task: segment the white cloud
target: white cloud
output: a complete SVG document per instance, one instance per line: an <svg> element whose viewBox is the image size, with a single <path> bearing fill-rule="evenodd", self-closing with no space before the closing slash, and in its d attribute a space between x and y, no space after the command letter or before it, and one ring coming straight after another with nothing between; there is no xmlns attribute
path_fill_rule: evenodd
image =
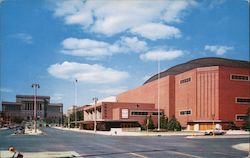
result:
<svg viewBox="0 0 250 158"><path fill-rule="evenodd" d="M0 92L4 93L8 93L13 92L13 90L8 88L2 88L1 87Z"/></svg>
<svg viewBox="0 0 250 158"><path fill-rule="evenodd" d="M136 52L143 52L147 50L148 49L147 44L145 41L141 41L137 39L139 38L135 37L121 37L121 40L117 42L117 43L121 49L122 50L125 52L131 52L129 51Z"/></svg>
<svg viewBox="0 0 250 158"><path fill-rule="evenodd" d="M209 51L212 52L216 53L218 55L222 55L226 53L227 51L232 50L235 48L231 46L216 45L205 45L204 49Z"/></svg>
<svg viewBox="0 0 250 158"><path fill-rule="evenodd" d="M224 2L225 4L225 0L220 0L212 1L208 0L210 1L205 1L202 3L209 3L207 4L210 9L212 9L218 6L223 4Z"/></svg>
<svg viewBox="0 0 250 158"><path fill-rule="evenodd" d="M104 1L92 0L90 1L55 1L54 14L57 17L62 17L67 25L76 24L81 26L86 31L94 32L95 33L99 33L110 36L115 34L120 33L141 25L153 22L160 23L158 22L162 21L169 23L174 22L181 22L182 14L187 8L196 4L193 0L183 0L177 1L169 0L147 1L142 0L130 1L118 1L114 0Z"/></svg>
<svg viewBox="0 0 250 158"><path fill-rule="evenodd" d="M139 34L140 36L153 40L162 39L177 38L181 37L181 33L180 30L172 26L165 25L160 23L149 23L147 24L136 27L135 27L130 31L133 33Z"/></svg>
<svg viewBox="0 0 250 158"><path fill-rule="evenodd" d="M24 42L25 43L29 44L33 43L33 39L32 35L25 33L19 33L11 35L11 37L18 39Z"/></svg>
<svg viewBox="0 0 250 158"><path fill-rule="evenodd" d="M109 56L116 52L114 47L108 43L100 41L93 40L87 39L68 38L66 38L62 43L63 49L62 51L63 53L75 56L80 56L87 57L85 56L92 57Z"/></svg>
<svg viewBox="0 0 250 158"><path fill-rule="evenodd" d="M142 60L149 61L166 60L172 60L179 57L183 55L183 51L179 50L171 50L167 51L163 50L153 50L155 51L150 51L144 54L140 55L140 59Z"/></svg>
<svg viewBox="0 0 250 158"><path fill-rule="evenodd" d="M129 76L128 72L115 70L111 68L107 68L97 64L92 65L66 61L61 64L57 64L51 65L48 69L49 74L50 74L56 78L73 81L77 77L78 81L83 82L97 84L111 83L118 82L129 77Z"/></svg>
<svg viewBox="0 0 250 158"><path fill-rule="evenodd" d="M108 44L110 43L94 40L88 39L68 38L63 41L62 44L63 49L61 51L62 53L74 56L90 57L99 58L107 56L111 56L116 53L137 52L147 51L147 43L143 41L139 41L137 37L123 37L118 41L113 44Z"/></svg>
<svg viewBox="0 0 250 158"><path fill-rule="evenodd" d="M95 92L107 95L116 95L121 93L127 91L127 88L126 87L122 87L114 88L110 87L108 88L94 89L91 91Z"/></svg>

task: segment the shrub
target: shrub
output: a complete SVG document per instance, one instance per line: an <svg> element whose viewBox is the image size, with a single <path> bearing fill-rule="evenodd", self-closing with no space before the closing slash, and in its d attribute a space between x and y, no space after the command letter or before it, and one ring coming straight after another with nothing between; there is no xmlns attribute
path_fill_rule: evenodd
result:
<svg viewBox="0 0 250 158"><path fill-rule="evenodd" d="M243 125L243 129L250 129L250 109L249 107L246 114L247 116L244 121Z"/></svg>
<svg viewBox="0 0 250 158"><path fill-rule="evenodd" d="M180 131L181 129L181 125L180 124L175 117L176 116L173 116L168 123L168 130L171 131Z"/></svg>
<svg viewBox="0 0 250 158"><path fill-rule="evenodd" d="M151 114L148 119L148 129L154 129L155 127L154 123L153 122Z"/></svg>
<svg viewBox="0 0 250 158"><path fill-rule="evenodd" d="M163 129L168 130L168 117L167 117L164 115L163 114L160 118L160 128Z"/></svg>

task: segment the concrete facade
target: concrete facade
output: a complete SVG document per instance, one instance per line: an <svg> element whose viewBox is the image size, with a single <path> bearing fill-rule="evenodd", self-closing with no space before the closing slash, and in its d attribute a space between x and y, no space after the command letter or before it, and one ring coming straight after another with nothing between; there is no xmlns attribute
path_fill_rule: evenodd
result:
<svg viewBox="0 0 250 158"><path fill-rule="evenodd" d="M3 101L2 104L2 111L5 119L9 119L7 120L10 121L17 117L21 118L25 120L32 120L34 117L34 96L30 95L17 95L16 98L16 102L9 102ZM48 96L37 96L37 118L41 119L42 120L46 119L55 120L59 121L60 119L62 122L63 108L63 104L61 103L50 103L50 97Z"/></svg>

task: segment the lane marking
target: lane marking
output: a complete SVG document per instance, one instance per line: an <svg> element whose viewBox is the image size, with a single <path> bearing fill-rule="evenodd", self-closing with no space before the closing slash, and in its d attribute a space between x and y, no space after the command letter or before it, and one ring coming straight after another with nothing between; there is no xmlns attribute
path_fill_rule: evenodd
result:
<svg viewBox="0 0 250 158"><path fill-rule="evenodd" d="M145 156L140 154L134 153L127 153L129 154L137 157L144 158L149 158Z"/></svg>
<svg viewBox="0 0 250 158"><path fill-rule="evenodd" d="M232 154L228 154L220 152L213 152L213 153L221 155L230 156L241 157L238 155Z"/></svg>
<svg viewBox="0 0 250 158"><path fill-rule="evenodd" d="M164 152L172 153L178 155L186 156L187 157L198 158L202 158L202 157L194 155L184 153L175 151L166 151Z"/></svg>

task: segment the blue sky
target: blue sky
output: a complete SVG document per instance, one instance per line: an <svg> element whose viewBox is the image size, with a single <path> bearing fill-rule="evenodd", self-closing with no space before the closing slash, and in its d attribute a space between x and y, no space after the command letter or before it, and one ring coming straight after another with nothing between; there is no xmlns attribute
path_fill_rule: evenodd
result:
<svg viewBox="0 0 250 158"><path fill-rule="evenodd" d="M31 83L39 83L41 87L38 91L39 95L50 95L52 102L63 102L65 111L70 106L74 104L74 78L78 79L77 87L78 91L77 100L78 105L83 105L92 102L93 97L103 98L114 95L141 85L149 77L157 73L157 61L160 57L162 70L193 59L203 57L222 57L243 60L249 60L249 0L214 0L194 1L190 0L162 1L132 1L128 0L120 1L82 1L74 0L63 1L41 0L0 0L1 27L0 31L1 37L1 101L15 101L15 94L33 94Z"/></svg>

